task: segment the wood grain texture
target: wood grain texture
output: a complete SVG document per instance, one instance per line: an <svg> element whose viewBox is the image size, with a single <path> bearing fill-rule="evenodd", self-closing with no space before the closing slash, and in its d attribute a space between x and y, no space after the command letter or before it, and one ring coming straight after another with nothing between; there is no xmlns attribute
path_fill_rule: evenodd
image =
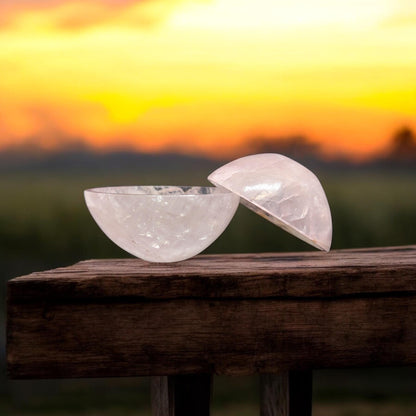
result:
<svg viewBox="0 0 416 416"><path fill-rule="evenodd" d="M155 376L151 378L151 402L152 416L174 416L174 400L173 389L170 382L169 377L165 376Z"/></svg>
<svg viewBox="0 0 416 416"><path fill-rule="evenodd" d="M260 416L289 416L289 372L283 372L279 374L264 374L260 375Z"/></svg>
<svg viewBox="0 0 416 416"><path fill-rule="evenodd" d="M328 255L317 253L289 255L266 254L246 255L205 256L175 265L151 265L135 260L108 260L85 262L74 266L15 279L9 282L8 301L7 354L9 376L13 378L49 378L195 374L199 373L237 375L323 368L416 364L416 274L415 247L339 251Z"/></svg>
<svg viewBox="0 0 416 416"><path fill-rule="evenodd" d="M329 253L318 252L237 254L221 255L202 255L183 262L162 264L156 263L147 263L139 259L119 259L83 261L72 266L43 272L38 272L11 280L8 285L8 292L14 303L21 302L39 301L43 299L69 300L74 301L122 297L127 298L155 299L196 298L218 298L315 297L319 298L328 297L398 293L416 293L416 246L347 250L336 250Z"/></svg>
<svg viewBox="0 0 416 416"><path fill-rule="evenodd" d="M404 297L325 300L287 301L269 299L249 300L206 300L180 299L161 302L75 304L9 305L8 366L10 376L17 378L94 377L207 373L238 375L300 369L416 364L416 296Z"/></svg>

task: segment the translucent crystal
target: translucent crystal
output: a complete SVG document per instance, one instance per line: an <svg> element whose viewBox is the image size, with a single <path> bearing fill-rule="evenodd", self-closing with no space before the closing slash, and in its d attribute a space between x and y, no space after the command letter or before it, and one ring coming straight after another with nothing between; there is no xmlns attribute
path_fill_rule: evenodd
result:
<svg viewBox="0 0 416 416"><path fill-rule="evenodd" d="M125 186L119 187L96 188L84 191L85 200L91 214L104 233L121 248L133 255L151 262L173 262L183 260L196 255L207 247L220 236L231 220L238 206L239 200L238 196L223 189L212 187L159 186Z"/></svg>
<svg viewBox="0 0 416 416"><path fill-rule="evenodd" d="M332 223L329 205L324 191L317 177L308 169L290 158L277 154L258 154L240 158L220 167L207 178L215 185L239 195L243 204L265 218L306 242L319 249L329 251L332 238Z"/></svg>

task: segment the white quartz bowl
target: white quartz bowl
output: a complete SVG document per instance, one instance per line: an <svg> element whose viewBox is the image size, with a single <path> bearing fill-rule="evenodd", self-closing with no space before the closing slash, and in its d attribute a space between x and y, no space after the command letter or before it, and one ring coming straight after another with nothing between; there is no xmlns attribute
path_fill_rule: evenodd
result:
<svg viewBox="0 0 416 416"><path fill-rule="evenodd" d="M137 257L152 262L175 262L189 258L201 252L217 239L225 229L234 215L239 203L239 197L229 191L214 187L168 186L122 186L118 187L95 188L84 191L85 200L90 213L103 232L115 243L124 250Z"/></svg>
<svg viewBox="0 0 416 416"><path fill-rule="evenodd" d="M242 203L255 212L283 229L315 247L322 250L329 251L332 239L332 221L330 209L325 193L317 177L303 165L283 155L277 154L257 154L243 157L235 160L219 168L209 175L208 179L215 185L239 195Z"/></svg>

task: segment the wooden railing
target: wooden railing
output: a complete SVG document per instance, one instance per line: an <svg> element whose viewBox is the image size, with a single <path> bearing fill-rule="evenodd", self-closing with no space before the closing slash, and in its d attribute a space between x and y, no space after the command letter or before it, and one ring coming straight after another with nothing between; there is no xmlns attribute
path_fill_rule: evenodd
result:
<svg viewBox="0 0 416 416"><path fill-rule="evenodd" d="M312 373L314 369L416 364L416 246L400 247L332 251L329 255L318 252L282 254L271 253L220 255L203 255L184 262L171 264L150 264L137 259L84 261L72 266L15 278L8 283L8 312L7 345L8 373L11 378L56 378L134 376L152 376L152 413L159 416L208 415L213 374L232 375L261 374L261 415L311 415Z"/></svg>

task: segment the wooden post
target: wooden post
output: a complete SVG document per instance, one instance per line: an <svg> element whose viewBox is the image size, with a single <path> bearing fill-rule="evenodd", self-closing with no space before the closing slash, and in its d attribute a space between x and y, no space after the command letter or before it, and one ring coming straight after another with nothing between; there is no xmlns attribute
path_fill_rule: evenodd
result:
<svg viewBox="0 0 416 416"><path fill-rule="evenodd" d="M212 386L212 375L177 375L175 376L170 376L152 377L151 382L152 408L152 416L210 416L210 405Z"/></svg>
<svg viewBox="0 0 416 416"><path fill-rule="evenodd" d="M312 371L291 371L278 374L262 374L260 377L260 398L261 402L260 407L260 416L310 416L312 413Z"/></svg>

